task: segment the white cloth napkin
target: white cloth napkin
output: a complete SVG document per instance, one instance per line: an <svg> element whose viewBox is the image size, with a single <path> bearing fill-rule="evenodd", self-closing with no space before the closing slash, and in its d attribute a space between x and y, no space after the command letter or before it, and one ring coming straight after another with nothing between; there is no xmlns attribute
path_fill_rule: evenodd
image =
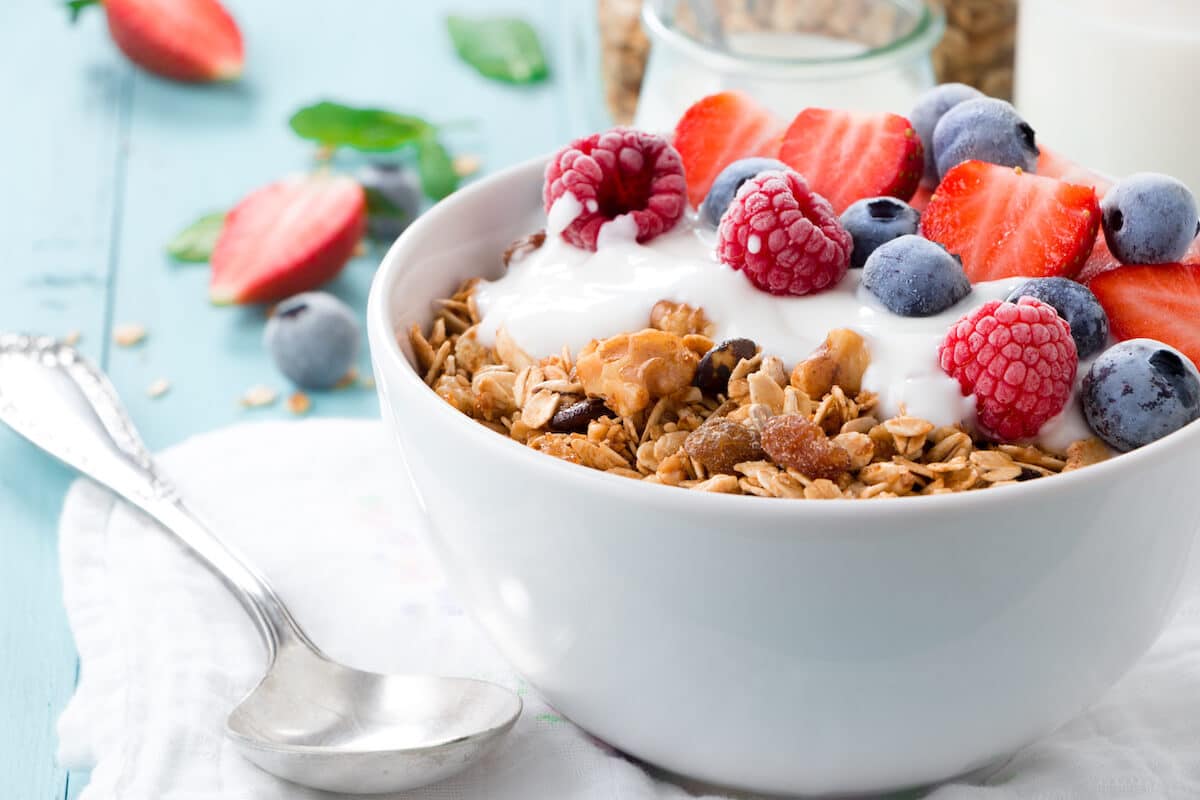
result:
<svg viewBox="0 0 1200 800"><path fill-rule="evenodd" d="M402 796L410 800L626 800L691 797L700 795L651 774L564 720L509 668L449 595L418 537L413 498L393 460L391 440L378 422L315 420L240 425L191 439L163 453L161 463L194 507L270 578L310 634L333 657L366 669L477 676L520 690L526 707L514 731L490 754L461 776ZM60 760L66 767L94 767L80 800L312 800L333 797L279 781L241 759L221 735L224 717L263 670L263 654L254 628L224 588L167 535L90 482L80 481L70 491L63 511L60 539L65 605L82 661L79 688L59 722ZM1090 712L988 775L986 785L946 784L932 798L1194 798L1200 796L1200 602L1191 601L1147 658Z"/></svg>

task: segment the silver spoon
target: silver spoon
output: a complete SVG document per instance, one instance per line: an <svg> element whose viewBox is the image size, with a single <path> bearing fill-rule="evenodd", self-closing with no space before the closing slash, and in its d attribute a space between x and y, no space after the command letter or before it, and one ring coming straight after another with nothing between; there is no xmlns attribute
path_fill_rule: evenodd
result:
<svg viewBox="0 0 1200 800"><path fill-rule="evenodd" d="M361 794L401 791L439 781L464 769L514 725L523 703L512 691L488 682L463 678L376 674L347 667L330 660L309 640L262 575L235 556L182 502L174 488L160 475L107 378L73 349L48 338L0 334L0 419L27 439L141 509L180 540L227 585L256 623L267 649L268 667L265 677L229 714L225 733L246 757L264 770L295 783L330 791Z"/></svg>

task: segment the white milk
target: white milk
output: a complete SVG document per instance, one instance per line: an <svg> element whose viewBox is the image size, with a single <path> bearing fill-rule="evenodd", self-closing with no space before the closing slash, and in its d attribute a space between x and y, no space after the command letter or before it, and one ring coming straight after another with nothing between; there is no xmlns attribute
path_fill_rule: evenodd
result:
<svg viewBox="0 0 1200 800"><path fill-rule="evenodd" d="M767 61L762 69L731 72L681 55L678 51L664 47L653 47L648 62L633 126L652 131L672 130L682 113L695 101L709 94L735 89L745 92L776 114L784 124L804 108L812 106L864 111L888 111L907 114L919 94L934 82L928 58L882 63L872 69L837 63L803 68L805 72L771 69ZM868 47L855 41L805 33L752 32L729 35L726 45L732 54L765 59L801 59L844 58L865 53Z"/></svg>
<svg viewBox="0 0 1200 800"><path fill-rule="evenodd" d="M1197 145L1200 120L1200 0L1020 0L1016 78L1016 105L1037 132L1039 139L1076 162L1116 176L1147 170L1172 174L1200 193L1200 149Z"/></svg>
<svg viewBox="0 0 1200 800"><path fill-rule="evenodd" d="M611 222L612 234L602 231L597 252L578 249L551 235L539 249L512 263L503 278L479 284L476 297L482 315L479 338L490 345L498 328L504 327L518 345L536 357L559 353L565 344L575 354L592 339L645 328L655 302L665 299L701 307L716 325L715 340L745 336L791 365L809 355L833 328L852 328L864 336L872 358L863 386L878 393L882 414L894 415L905 405L907 412L940 424L971 423L974 413L973 398L963 397L957 382L940 370L936 351L951 323L987 300L1003 299L1024 277L979 283L965 299L941 314L920 318L901 317L886 310L859 285L862 270L851 270L839 285L827 291L803 297L775 297L754 287L744 275L718 262L713 253L714 234L686 219L670 232L645 245L637 244L621 219ZM1073 402L1059 418L1047 424L1040 440L1059 452L1071 442L1089 435L1078 406Z"/></svg>

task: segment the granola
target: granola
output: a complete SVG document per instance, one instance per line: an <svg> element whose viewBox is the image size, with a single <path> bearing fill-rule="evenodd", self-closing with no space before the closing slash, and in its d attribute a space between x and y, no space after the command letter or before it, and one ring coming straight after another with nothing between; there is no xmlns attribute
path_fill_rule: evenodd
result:
<svg viewBox="0 0 1200 800"><path fill-rule="evenodd" d="M791 369L747 340L712 343L712 324L702 310L665 302L656 305L646 328L591 342L576 358L565 348L556 355L535 359L501 329L490 347L479 339L480 315L473 298L477 281L468 281L451 297L437 303L434 321L425 331L415 325L408 331L416 368L433 391L456 409L494 431L541 452L572 463L632 479L707 492L799 499L861 499L952 493L1013 484L1087 466L1109 457L1106 446L1094 439L1072 443L1065 458L1033 445L999 444L977 439L959 426L941 426L904 414L879 420L875 395L861 385L870 357L862 338L850 330L832 330L823 346Z"/></svg>

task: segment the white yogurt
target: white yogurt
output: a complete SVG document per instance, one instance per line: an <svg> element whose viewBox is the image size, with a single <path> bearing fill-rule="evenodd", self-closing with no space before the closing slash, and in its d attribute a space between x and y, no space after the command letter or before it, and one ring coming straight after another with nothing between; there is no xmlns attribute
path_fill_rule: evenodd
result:
<svg viewBox="0 0 1200 800"><path fill-rule="evenodd" d="M476 298L482 317L479 337L487 344L502 326L524 350L538 357L559 352L565 343L575 353L591 340L647 327L652 305L664 299L700 307L717 326L715 340L746 337L790 365L808 356L833 328L846 327L861 333L870 349L871 363L864 377L864 387L878 393L881 414L891 416L902 410L938 424L973 423L975 398L963 396L956 381L939 369L936 351L949 326L968 311L989 300L1004 298L1024 277L977 283L968 297L946 311L930 317L901 317L888 311L860 286L861 270L851 270L835 288L805 297L775 297L754 287L745 276L718 262L714 254L714 234L685 220L672 231L644 245L635 242L621 217L602 228L596 253L582 250L549 235L541 248L512 263L503 278L479 284ZM1065 411L1045 426L1043 441L1057 450L1088 434L1075 398Z"/></svg>

